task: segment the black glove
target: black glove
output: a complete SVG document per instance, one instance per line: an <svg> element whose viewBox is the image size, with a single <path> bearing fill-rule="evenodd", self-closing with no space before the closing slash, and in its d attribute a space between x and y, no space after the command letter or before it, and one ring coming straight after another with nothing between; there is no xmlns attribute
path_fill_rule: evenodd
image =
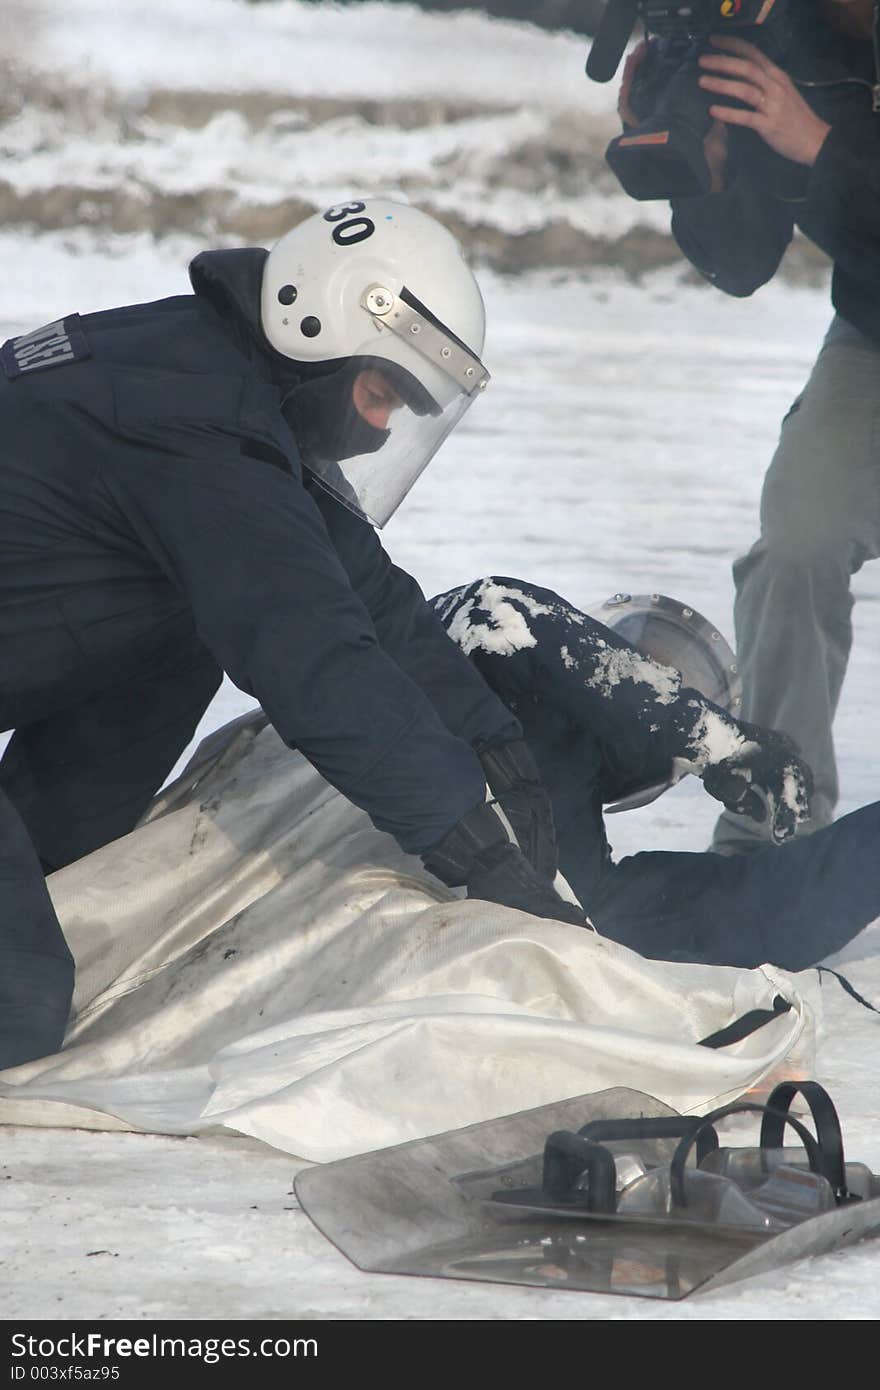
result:
<svg viewBox="0 0 880 1390"><path fill-rule="evenodd" d="M769 818L772 840L778 844L793 836L798 825L809 818L813 781L811 770L801 757L796 744L785 734L736 719L736 728L746 741L735 752L705 768L701 774L705 789L730 811L762 822Z"/></svg>
<svg viewBox="0 0 880 1390"><path fill-rule="evenodd" d="M492 805L483 802L470 812L435 846L421 856L425 867L448 886L467 886L468 897L482 899L518 909L539 917L556 919L578 925L586 925L586 916L579 907L563 900L546 880L539 876L521 850L510 841L504 826Z"/></svg>
<svg viewBox="0 0 880 1390"><path fill-rule="evenodd" d="M479 755L489 787L510 823L522 851L539 876L552 883L557 872L558 862L552 804L528 745L522 739L481 749Z"/></svg>

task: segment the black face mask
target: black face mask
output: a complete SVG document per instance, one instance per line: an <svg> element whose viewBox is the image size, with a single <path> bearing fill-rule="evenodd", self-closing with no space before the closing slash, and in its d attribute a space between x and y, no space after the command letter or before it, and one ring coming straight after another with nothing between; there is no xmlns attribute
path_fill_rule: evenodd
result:
<svg viewBox="0 0 880 1390"><path fill-rule="evenodd" d="M304 462L337 462L379 450L389 438L390 430L381 430L371 425L359 414L353 403L352 392L355 379L363 369L363 361L352 361L330 374L309 379L295 386L283 399L282 410L302 452Z"/></svg>

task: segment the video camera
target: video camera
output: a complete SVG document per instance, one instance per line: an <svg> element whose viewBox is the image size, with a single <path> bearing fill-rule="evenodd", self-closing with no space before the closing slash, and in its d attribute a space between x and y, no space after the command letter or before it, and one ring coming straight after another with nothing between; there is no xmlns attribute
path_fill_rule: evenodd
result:
<svg viewBox="0 0 880 1390"><path fill-rule="evenodd" d="M640 201L707 194L711 188L711 176L702 145L712 123L708 108L720 99L700 88L698 56L708 49L710 36L728 31L755 44L774 62L782 67L792 39L794 6L801 0L670 0L609 0L585 67L588 77L603 83L613 78L636 22L640 19L649 38L646 55L634 74L629 101L638 123L610 142L605 156L627 194ZM742 105L726 98L728 105Z"/></svg>

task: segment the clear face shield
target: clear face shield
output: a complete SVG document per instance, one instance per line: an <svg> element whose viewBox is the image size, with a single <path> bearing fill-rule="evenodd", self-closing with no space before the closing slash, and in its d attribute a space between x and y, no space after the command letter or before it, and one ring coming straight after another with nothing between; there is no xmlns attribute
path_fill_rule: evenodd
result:
<svg viewBox="0 0 880 1390"><path fill-rule="evenodd" d="M335 372L304 382L285 399L285 410L301 448L305 465L318 481L339 500L380 528L387 522L441 444L488 383L489 376L479 359L404 288L398 296L379 285L364 292L365 339Z"/></svg>

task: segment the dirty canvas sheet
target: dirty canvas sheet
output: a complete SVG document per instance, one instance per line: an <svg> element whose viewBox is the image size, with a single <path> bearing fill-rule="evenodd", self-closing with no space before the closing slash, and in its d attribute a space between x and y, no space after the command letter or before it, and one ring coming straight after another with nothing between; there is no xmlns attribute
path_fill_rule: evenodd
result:
<svg viewBox="0 0 880 1390"><path fill-rule="evenodd" d="M648 961L588 930L461 898L439 884L330 786L258 716L247 716L212 737L135 832L51 877L50 889L78 966L74 1014L62 1053L0 1074L0 1122L194 1134L227 1126L310 1161L333 1160L616 1085L639 1089L683 1112L715 1106L780 1076L811 1071L816 1020L811 975L792 977L770 966L755 971ZM733 1046L709 1049L698 1042L754 1009L770 1009L780 993L793 1007Z"/></svg>

